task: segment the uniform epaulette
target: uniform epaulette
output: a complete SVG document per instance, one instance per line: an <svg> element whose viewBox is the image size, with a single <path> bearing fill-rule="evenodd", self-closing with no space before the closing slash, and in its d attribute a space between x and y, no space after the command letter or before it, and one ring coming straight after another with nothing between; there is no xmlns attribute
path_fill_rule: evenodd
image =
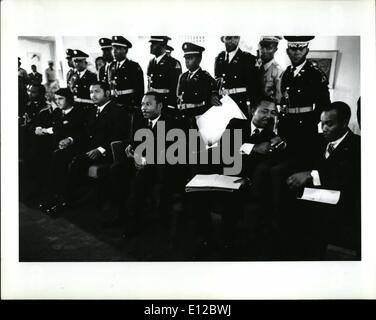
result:
<svg viewBox="0 0 376 320"><path fill-rule="evenodd" d="M202 70L203 73L207 76L211 77L210 73L205 70Z"/></svg>

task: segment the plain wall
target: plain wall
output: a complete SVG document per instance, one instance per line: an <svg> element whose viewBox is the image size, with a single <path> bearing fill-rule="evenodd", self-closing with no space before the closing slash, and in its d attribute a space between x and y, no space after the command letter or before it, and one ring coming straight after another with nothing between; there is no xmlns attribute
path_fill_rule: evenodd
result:
<svg viewBox="0 0 376 320"><path fill-rule="evenodd" d="M39 63L34 63L37 67L37 71L42 74L43 78L43 84L46 81L45 76L45 71L48 67L48 60L55 60L55 41L51 40L41 40L29 37L19 37L18 42L19 48L18 55L21 59L21 68L25 69L28 73L32 73L31 66L30 54L36 53L40 54L41 59L40 59ZM56 68L56 62L55 65Z"/></svg>

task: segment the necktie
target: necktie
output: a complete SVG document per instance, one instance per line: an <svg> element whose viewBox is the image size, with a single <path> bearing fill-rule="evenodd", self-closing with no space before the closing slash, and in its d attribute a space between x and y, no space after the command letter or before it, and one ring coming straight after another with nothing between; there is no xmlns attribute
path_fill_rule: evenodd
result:
<svg viewBox="0 0 376 320"><path fill-rule="evenodd" d="M99 107L97 107L96 116L97 119L101 111Z"/></svg>
<svg viewBox="0 0 376 320"><path fill-rule="evenodd" d="M230 53L226 52L226 56L225 60L228 65L229 62L229 54Z"/></svg>
<svg viewBox="0 0 376 320"><path fill-rule="evenodd" d="M327 158L328 158L334 150L335 150L334 145L333 143L329 143L327 147L326 159Z"/></svg>
<svg viewBox="0 0 376 320"><path fill-rule="evenodd" d="M295 76L294 72L295 74L296 67L293 67L292 66L291 71L293 77Z"/></svg>
<svg viewBox="0 0 376 320"><path fill-rule="evenodd" d="M151 130L153 128L153 124L151 120L148 120L148 126Z"/></svg>
<svg viewBox="0 0 376 320"><path fill-rule="evenodd" d="M189 71L188 78L190 80L193 74L193 72Z"/></svg>
<svg viewBox="0 0 376 320"><path fill-rule="evenodd" d="M260 132L260 131L257 127L256 130L255 128L252 134L253 135L261 133Z"/></svg>

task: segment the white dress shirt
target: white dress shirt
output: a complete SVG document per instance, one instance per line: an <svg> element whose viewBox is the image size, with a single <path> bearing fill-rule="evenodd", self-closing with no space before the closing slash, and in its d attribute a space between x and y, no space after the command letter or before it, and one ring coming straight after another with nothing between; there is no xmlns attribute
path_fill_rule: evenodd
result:
<svg viewBox="0 0 376 320"><path fill-rule="evenodd" d="M332 144L333 148L333 149L332 153L344 139L347 136L348 132L348 130L343 136L336 140L328 143L326 148L325 155L326 160L330 155L328 151L329 144ZM311 175L313 179L313 185L316 186L320 186L321 184L321 182L318 170L312 170L311 173Z"/></svg>
<svg viewBox="0 0 376 320"><path fill-rule="evenodd" d="M153 129L160 117L160 115L154 119L150 119L148 120L152 122L152 127Z"/></svg>
<svg viewBox="0 0 376 320"><path fill-rule="evenodd" d="M238 51L239 49L239 47L236 48L236 49L230 52L227 52L226 50L226 56L228 53L229 59L228 63L229 62L230 63Z"/></svg>
<svg viewBox="0 0 376 320"><path fill-rule="evenodd" d="M96 107L100 110L100 114L102 112L106 105L108 105L110 102L110 100L108 101L104 104L102 106L98 106ZM104 157L106 154L106 150L102 147L101 146L96 149L99 150Z"/></svg>
<svg viewBox="0 0 376 320"><path fill-rule="evenodd" d="M296 68L294 72L294 77L297 76L297 75L301 70L304 66L306 64L307 60L306 59L303 63L298 66L294 67ZM293 66L290 67L293 68Z"/></svg>
<svg viewBox="0 0 376 320"><path fill-rule="evenodd" d="M243 143L240 149L240 153L249 155L253 149L253 148L255 145L256 144L248 143ZM254 134L256 129L258 129L260 134L262 132L263 128L259 128L255 126L253 122L251 120L251 135L253 135Z"/></svg>
<svg viewBox="0 0 376 320"><path fill-rule="evenodd" d="M157 64L161 61L161 59L167 54L165 53L159 56L160 57L155 57L155 60Z"/></svg>
<svg viewBox="0 0 376 320"><path fill-rule="evenodd" d="M80 72L79 73L79 77L82 78L85 73L87 69L84 70Z"/></svg>

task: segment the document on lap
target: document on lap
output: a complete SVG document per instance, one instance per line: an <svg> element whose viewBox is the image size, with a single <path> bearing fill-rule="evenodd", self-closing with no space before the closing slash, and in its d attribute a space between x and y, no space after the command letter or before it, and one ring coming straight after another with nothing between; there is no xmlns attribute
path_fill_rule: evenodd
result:
<svg viewBox="0 0 376 320"><path fill-rule="evenodd" d="M222 106L213 106L203 114L197 118L196 122L200 133L205 143L215 143L220 139L228 124L232 118L246 119L246 117L233 99L232 99L227 95L221 99Z"/></svg>
<svg viewBox="0 0 376 320"><path fill-rule="evenodd" d="M198 174L192 179L188 183L185 188L186 192L203 191L227 191L231 192L234 191L239 190L243 183L242 179L240 177L232 176L228 176L216 174L202 175Z"/></svg>
<svg viewBox="0 0 376 320"><path fill-rule="evenodd" d="M341 192L336 190L319 189L311 188L304 188L304 190L303 195L299 198L298 196L298 199L323 203L332 204L337 204L340 198L340 196Z"/></svg>

